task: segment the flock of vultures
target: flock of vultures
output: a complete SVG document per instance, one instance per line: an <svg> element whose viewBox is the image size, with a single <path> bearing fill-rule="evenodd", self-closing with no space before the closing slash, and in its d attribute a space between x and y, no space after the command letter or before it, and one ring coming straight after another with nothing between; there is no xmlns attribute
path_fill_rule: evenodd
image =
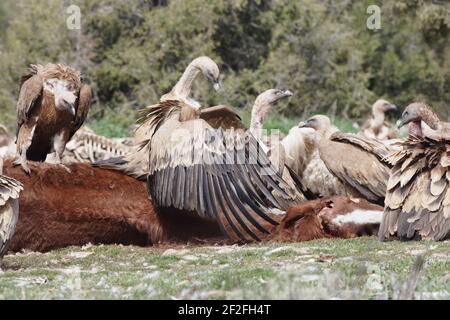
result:
<svg viewBox="0 0 450 320"><path fill-rule="evenodd" d="M446 240L450 235L450 127L426 103L414 102L407 106L397 124L408 131L401 139L398 129L385 121L385 113L397 107L381 98L372 106L372 114L357 134L340 132L325 115L316 115L292 128L286 136L266 134L263 129L265 115L275 104L293 95L289 90L269 89L258 96L253 104L250 128L246 128L238 114L230 106L222 105L204 108L190 96L193 83L200 77L206 78L216 90L220 89L218 65L208 57L199 57L191 62L171 91L163 95L157 103L140 110L140 117L133 136L121 139L102 137L83 125L91 104L92 92L77 70L62 64L32 65L28 74L22 77L17 106L17 132L15 140L4 131L1 137L2 173L0 177L0 260L7 251L33 250L44 251L71 245L118 243L146 246L167 243L246 243L256 241L303 241L320 238L348 238L366 235L378 235L379 239Z"/></svg>

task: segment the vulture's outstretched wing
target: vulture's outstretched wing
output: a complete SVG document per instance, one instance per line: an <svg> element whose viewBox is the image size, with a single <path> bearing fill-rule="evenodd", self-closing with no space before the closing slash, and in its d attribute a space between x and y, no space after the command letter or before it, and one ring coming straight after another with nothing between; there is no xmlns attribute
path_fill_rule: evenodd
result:
<svg viewBox="0 0 450 320"><path fill-rule="evenodd" d="M242 122L240 117L231 107L224 105L215 106L201 110L200 118L206 121L212 127L216 129L220 128L225 129L232 129L230 128L246 130L245 126Z"/></svg>
<svg viewBox="0 0 450 320"><path fill-rule="evenodd" d="M23 188L21 184L14 179L1 175L0 176L0 259L5 254L10 240L14 232L18 217L18 201L17 201L20 192Z"/></svg>
<svg viewBox="0 0 450 320"><path fill-rule="evenodd" d="M353 139L340 142L330 141L320 142L319 145L320 156L329 171L345 184L350 186L357 191L368 200L375 203L383 204L385 195L387 182L389 178L389 174L390 166L381 160L382 149L376 151L372 149L373 145L364 143L365 138L361 137L356 144Z"/></svg>
<svg viewBox="0 0 450 320"><path fill-rule="evenodd" d="M75 117L73 131L72 130L72 135L81 127L85 120L88 114L89 109L91 105L92 95L92 90L90 86L85 84L81 86L78 103L77 110Z"/></svg>
<svg viewBox="0 0 450 320"><path fill-rule="evenodd" d="M30 112L33 108L36 102L41 97L43 88L43 79L38 70L43 66L35 65L30 66L30 73L22 77L21 87L17 104L17 117L18 127L20 127L28 118Z"/></svg>
<svg viewBox="0 0 450 320"><path fill-rule="evenodd" d="M208 123L201 119L179 122L175 112L173 117L166 119L164 123L156 122L159 127L154 133L149 146L150 154L148 182L149 193L159 207L171 207L197 213L199 216L216 220L227 235L236 240L247 241L261 240L279 221L279 217L272 213L277 210L283 210L277 198L291 199L293 204L304 198L297 190L289 187L269 161L265 153L251 134L242 131L214 129ZM160 119L154 112L153 118Z"/></svg>
<svg viewBox="0 0 450 320"><path fill-rule="evenodd" d="M384 240L396 234L401 239L411 239L419 237L423 239L442 240L450 238L450 190L449 186L450 178L450 142L446 140L434 140L427 138L409 138L403 144L403 150L391 155L388 159L393 166L387 187L385 203L385 211L379 233L380 240Z"/></svg>

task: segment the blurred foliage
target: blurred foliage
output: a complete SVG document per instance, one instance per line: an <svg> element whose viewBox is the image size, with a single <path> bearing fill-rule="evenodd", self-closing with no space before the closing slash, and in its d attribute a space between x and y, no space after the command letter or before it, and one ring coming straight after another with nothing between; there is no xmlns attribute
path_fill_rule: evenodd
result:
<svg viewBox="0 0 450 320"><path fill-rule="evenodd" d="M314 113L326 113L348 123L365 118L373 101L381 96L402 107L416 99L427 101L444 117L449 117L450 96L450 5L447 1L405 0L386 0L381 2L381 30L367 30L367 8L374 1L326 0L218 0L214 1L192 0L62 0L1 0L0 7L0 109L3 122L13 128L19 80L29 63L63 62L80 68L95 91L95 101L88 121L103 134L120 135L135 119L134 110L157 101L160 96L170 90L188 63L197 56L208 55L218 62L222 71L223 90L216 94L204 80L196 85L193 96L205 105L226 104L244 108L243 113L248 113L257 94L271 87L290 88L295 94L288 103L281 104L268 127L279 125L287 126ZM66 26L66 8L73 3L79 5L82 13L82 30L69 30Z"/></svg>

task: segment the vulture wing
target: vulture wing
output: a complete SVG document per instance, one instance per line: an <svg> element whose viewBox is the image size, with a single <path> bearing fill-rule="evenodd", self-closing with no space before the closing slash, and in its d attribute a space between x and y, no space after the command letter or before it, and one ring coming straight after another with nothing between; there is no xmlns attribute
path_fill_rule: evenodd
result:
<svg viewBox="0 0 450 320"><path fill-rule="evenodd" d="M195 213L202 217L215 219L230 238L242 241L257 241L270 232L274 225L279 224L279 217L272 213L277 209L283 210L277 198L296 200L305 198L295 189L290 188L270 162L255 138L250 134L241 130L229 130L215 129L202 119L179 122L180 103L176 106L171 106L175 112L171 112L171 116L162 121L157 112L149 110L152 116L146 118L155 129L149 144L150 155L149 159L148 190L155 203L161 207L171 207ZM155 109L168 109L162 105L174 101L161 102Z"/></svg>
<svg viewBox="0 0 450 320"><path fill-rule="evenodd" d="M348 141L338 142L322 139L319 146L320 157L330 172L340 180L341 182L355 190L368 200L375 203L382 204L384 200L390 167L385 163L381 161L380 154L371 149L370 144L365 145L368 149L362 147L358 144L351 143ZM362 143L362 140L358 142Z"/></svg>
<svg viewBox="0 0 450 320"><path fill-rule="evenodd" d="M367 152L372 154L376 156L380 161L384 161L385 158L395 151L394 149L390 148L377 139L371 139L358 134L344 133L339 131L332 134L330 138L333 141L341 142L351 144L356 146Z"/></svg>
<svg viewBox="0 0 450 320"><path fill-rule="evenodd" d="M18 127L20 127L28 118L36 102L41 96L43 88L43 79L41 75L38 71L41 66L37 65L32 65L30 69L30 73L22 77L22 79L18 101L17 106L17 117Z"/></svg>
<svg viewBox="0 0 450 320"><path fill-rule="evenodd" d="M81 127L85 120L88 114L89 109L91 105L92 95L92 90L90 86L85 84L81 86L78 103L76 115L75 114L74 126L71 133L71 136Z"/></svg>
<svg viewBox="0 0 450 320"><path fill-rule="evenodd" d="M385 211L379 233L380 240L384 240L396 234L402 240L417 238L437 240L443 240L450 237L450 190L449 186L450 174L449 168L450 164L450 142L446 140L435 140L427 138L408 138L403 144L403 149L387 158L393 166L388 183L385 204Z"/></svg>
<svg viewBox="0 0 450 320"><path fill-rule="evenodd" d="M10 240L15 230L15 228L18 218L18 201L17 201L20 192L23 188L21 184L14 179L1 175L0 176L0 259L5 254Z"/></svg>
<svg viewBox="0 0 450 320"><path fill-rule="evenodd" d="M230 128L246 130L245 126L242 122L240 117L231 107L223 105L216 106L204 109L201 110L200 118L206 121L212 127L216 129L220 128L225 129L232 129Z"/></svg>

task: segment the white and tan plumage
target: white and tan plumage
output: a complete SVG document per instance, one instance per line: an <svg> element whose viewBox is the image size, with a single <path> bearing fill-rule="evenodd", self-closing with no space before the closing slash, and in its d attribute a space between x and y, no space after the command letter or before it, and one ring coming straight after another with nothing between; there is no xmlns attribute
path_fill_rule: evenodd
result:
<svg viewBox="0 0 450 320"><path fill-rule="evenodd" d="M193 77L185 77L186 71L182 78L190 80L186 83L179 81L177 86L187 86L189 90L172 90L169 100L165 94L158 104L145 108L142 112L142 125L139 129L145 142L141 150L146 150L149 161L147 173L148 189L154 203L161 208L172 208L193 213L202 217L216 220L223 230L230 238L242 241L250 241L259 240L269 233L272 227L278 223L279 218L272 211L287 209L282 207L277 198L281 198L288 202L297 203L306 200L301 191L288 185L271 165L259 143L244 127L235 113L226 108L216 108L203 119L197 105L188 96ZM208 69L195 73L206 75L216 86L219 75L217 65L208 58Z"/></svg>
<svg viewBox="0 0 450 320"><path fill-rule="evenodd" d="M441 121L429 106L423 103L412 103L404 111L400 120L400 125L409 124L409 136L404 142L400 143L402 150L395 153L388 158L393 167L388 181L383 220L380 227L379 238L385 240L396 236L402 240L415 239L444 240L450 238L450 173L449 169L450 163L450 124Z"/></svg>
<svg viewBox="0 0 450 320"><path fill-rule="evenodd" d="M31 65L29 74L23 76L17 106L17 121L18 125L17 138L17 159L14 164L19 165L29 174L30 171L26 160L45 161L48 154L54 151L57 164L59 163L66 144L83 123L86 118L91 103L92 93L90 87L82 82L82 78L80 72L66 65L52 63L45 65Z"/></svg>
<svg viewBox="0 0 450 320"><path fill-rule="evenodd" d="M289 133L282 141L286 154L286 163L300 178L305 188L309 189L314 194L322 197L326 196L345 195L345 189L341 182L329 171L320 157L318 146L318 141L319 137L314 129L310 128L296 126L290 129ZM327 134L330 135L338 129L331 125Z"/></svg>
<svg viewBox="0 0 450 320"><path fill-rule="evenodd" d="M129 145L130 139L124 138L110 138L96 134L94 131L86 127L81 127L66 145L62 160L63 163L72 163L76 162L93 163L111 158L123 156L134 151L133 147Z"/></svg>
<svg viewBox="0 0 450 320"><path fill-rule="evenodd" d="M216 90L220 88L219 79L220 74L218 66L213 60L206 56L202 56L195 59L189 64L182 75L179 80L171 91L160 98L160 102L169 101L179 101L192 107L191 113L202 113L207 120L215 123L216 128L224 121L231 121L237 126L243 126L238 115L233 112L229 107L223 106L218 106L211 109L199 111L200 103L196 101L189 96L194 82L201 74L210 81ZM103 167L121 171L140 180L146 180L149 165L148 160L148 137L150 133L148 127L144 122L135 129L133 140L133 147L131 151L124 156L110 159L106 161L99 161L93 164ZM182 117L188 117L190 114L183 114ZM225 115L222 117L217 115Z"/></svg>
<svg viewBox="0 0 450 320"><path fill-rule="evenodd" d="M10 240L14 234L19 214L19 204L18 202L19 194L23 189L22 184L15 179L2 175L3 159L0 157L0 269L2 264L2 257L6 254Z"/></svg>
<svg viewBox="0 0 450 320"><path fill-rule="evenodd" d="M321 160L323 161L330 172L344 185L346 194L353 197L361 197L375 203L382 204L384 200L387 182L389 175L390 165L383 159L392 151L377 139L369 139L362 136L351 134L346 134L339 131L329 131L332 126L331 122L328 117L321 115L317 115L307 120L302 126L313 128L317 131L319 137L318 148Z"/></svg>
<svg viewBox="0 0 450 320"><path fill-rule="evenodd" d="M380 140L396 139L397 135L395 127L385 120L385 112L392 110L396 110L396 106L393 104L383 99L378 99L372 106L372 113L370 117L363 125L361 129L361 134L368 138L374 138Z"/></svg>

